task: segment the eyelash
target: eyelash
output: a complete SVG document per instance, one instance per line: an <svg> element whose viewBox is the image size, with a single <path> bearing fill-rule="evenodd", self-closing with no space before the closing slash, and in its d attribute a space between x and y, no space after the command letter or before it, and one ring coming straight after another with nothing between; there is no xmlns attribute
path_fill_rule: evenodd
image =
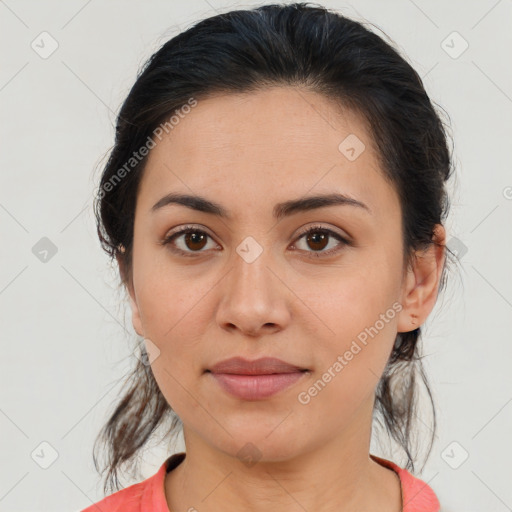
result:
<svg viewBox="0 0 512 512"><path fill-rule="evenodd" d="M340 242L338 246L327 251L320 251L315 252L307 251L309 258L318 258L331 256L341 250L341 247L351 245L351 243L345 238L333 231L324 227L315 225L310 227L298 236L297 241L305 237L311 233L319 233L326 234ZM160 242L162 246L169 245L177 238L181 235L191 233L200 233L212 238L209 234L204 231L193 226L184 226L181 230L177 231ZM176 247L171 245L170 249L176 253L188 257L198 257L203 251L184 251Z"/></svg>

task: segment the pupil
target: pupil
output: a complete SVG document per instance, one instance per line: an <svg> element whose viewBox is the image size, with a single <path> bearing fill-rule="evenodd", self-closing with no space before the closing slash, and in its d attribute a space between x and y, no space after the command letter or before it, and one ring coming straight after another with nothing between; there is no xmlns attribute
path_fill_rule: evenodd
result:
<svg viewBox="0 0 512 512"><path fill-rule="evenodd" d="M186 236L186 243L192 242L192 244L196 244L201 242L202 241L204 242L205 237L203 234L200 234L196 232L192 232L194 233L187 233ZM196 249L200 249L205 246L203 242L203 244L199 247L190 247L188 248Z"/></svg>
<svg viewBox="0 0 512 512"><path fill-rule="evenodd" d="M324 233L318 233L316 234L312 234L308 236L308 242L313 241L313 244L316 244L320 243L322 247L313 247L311 248L318 249L323 249L326 245L325 243L321 244L327 240L327 235Z"/></svg>

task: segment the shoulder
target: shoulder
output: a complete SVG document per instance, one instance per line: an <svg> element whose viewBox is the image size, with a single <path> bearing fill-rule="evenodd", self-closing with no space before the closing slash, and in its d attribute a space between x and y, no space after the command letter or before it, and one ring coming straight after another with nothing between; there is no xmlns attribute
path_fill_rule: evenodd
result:
<svg viewBox="0 0 512 512"><path fill-rule="evenodd" d="M122 489L110 495L82 510L79 512L139 512L150 510L153 512L169 512L165 495L164 484L165 476L166 472L182 460L184 453L179 453L171 456L163 463L155 474L143 481Z"/></svg>
<svg viewBox="0 0 512 512"><path fill-rule="evenodd" d="M145 490L153 477L120 490L106 497L81 511L82 512L122 512L138 512L142 510L142 506L141 503Z"/></svg>
<svg viewBox="0 0 512 512"><path fill-rule="evenodd" d="M391 461L373 455L369 456L380 464L393 470L397 473L401 481L402 491L403 512L440 512L440 504L438 499L432 488L426 483Z"/></svg>

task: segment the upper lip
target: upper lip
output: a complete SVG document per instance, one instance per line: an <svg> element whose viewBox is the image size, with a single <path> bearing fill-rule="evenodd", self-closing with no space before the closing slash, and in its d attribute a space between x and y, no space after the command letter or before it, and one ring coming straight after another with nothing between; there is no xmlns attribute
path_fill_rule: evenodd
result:
<svg viewBox="0 0 512 512"><path fill-rule="evenodd" d="M276 358L270 357L265 357L250 361L241 357L235 357L221 361L207 370L213 373L235 374L246 375L257 375L291 373L306 371L306 369L286 362Z"/></svg>

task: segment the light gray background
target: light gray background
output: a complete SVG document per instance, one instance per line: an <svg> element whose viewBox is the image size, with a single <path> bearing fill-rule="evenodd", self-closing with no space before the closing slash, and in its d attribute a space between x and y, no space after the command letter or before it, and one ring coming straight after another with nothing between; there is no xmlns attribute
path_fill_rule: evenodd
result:
<svg viewBox="0 0 512 512"><path fill-rule="evenodd" d="M92 462L92 443L120 389L120 382L133 361L134 336L129 315L116 290L117 279L97 241L92 210L92 195L104 155L113 143L113 122L121 103L135 79L138 68L165 41L194 22L218 12L261 3L214 0L176 1L0 1L0 38L2 46L0 73L1 142L0 233L1 247L0 284L1 341L0 378L0 511L70 511L82 509L103 496ZM512 421L512 272L511 259L512 175L511 171L512 55L512 1L361 1L322 3L357 19L365 18L385 31L397 43L423 78L430 97L445 108L452 118L458 181L448 225L449 238L468 250L460 259L461 268L450 275L451 283L426 324L425 345L426 363L440 415L437 442L422 477L438 494L444 512L500 512L512 509L511 431ZM146 452L143 469L144 477L152 476L168 454L165 446ZM45 30L59 43L55 53L43 59L33 48ZM44 262L32 251L44 236L56 245L57 253ZM456 59L445 51L458 52L464 42L452 33L456 30L470 46ZM58 458L45 470L39 464L50 461L54 449Z"/></svg>

